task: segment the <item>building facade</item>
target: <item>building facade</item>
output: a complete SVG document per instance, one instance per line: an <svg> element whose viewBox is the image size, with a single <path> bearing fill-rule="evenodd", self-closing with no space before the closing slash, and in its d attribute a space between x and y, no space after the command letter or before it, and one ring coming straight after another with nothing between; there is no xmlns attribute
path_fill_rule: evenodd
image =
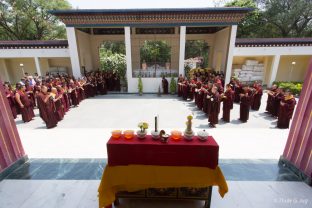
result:
<svg viewBox="0 0 312 208"><path fill-rule="evenodd" d="M52 11L66 26L68 40L54 41L0 41L0 79L14 82L18 81L25 71L31 74L45 75L46 72L65 72L80 78L84 72L101 69L99 52L102 44L108 41L117 41L125 43L127 89L131 93L137 92L138 76L143 74L142 80L144 87L144 92L157 92L163 75L172 74L176 76L180 74L184 75L185 59L185 45L187 41L198 40L204 41L209 46L208 63L208 68L218 71L223 71L225 75L225 83L229 82L230 78L239 71L247 76L243 77L247 82L258 78L265 85L269 86L275 81L303 81L312 53L312 38L298 39L236 39L237 25L251 9L244 8L194 8L190 9L135 9L113 10L72 10ZM164 41L170 49L170 56L163 67L156 63L150 68L144 66L140 52L143 44L149 41ZM250 63L256 63L259 70L253 73Z"/></svg>

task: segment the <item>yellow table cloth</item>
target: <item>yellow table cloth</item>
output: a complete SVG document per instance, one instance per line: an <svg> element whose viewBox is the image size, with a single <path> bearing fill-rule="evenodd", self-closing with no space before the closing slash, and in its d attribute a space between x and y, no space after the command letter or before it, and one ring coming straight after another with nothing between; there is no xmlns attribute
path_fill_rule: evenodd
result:
<svg viewBox="0 0 312 208"><path fill-rule="evenodd" d="M217 185L220 196L223 197L228 191L228 187L226 181L220 168L213 169L202 167L192 167L170 166L160 166L138 165L129 165L127 166L106 166L98 189L99 205L100 208L111 205L115 200L115 194L120 191L126 191L130 192L142 190L149 188L170 188L189 187L200 188Z"/></svg>

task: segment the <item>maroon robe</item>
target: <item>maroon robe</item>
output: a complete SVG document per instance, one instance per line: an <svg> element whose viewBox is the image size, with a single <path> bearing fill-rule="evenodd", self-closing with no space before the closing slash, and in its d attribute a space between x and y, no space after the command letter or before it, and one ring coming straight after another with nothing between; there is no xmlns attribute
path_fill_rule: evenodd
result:
<svg viewBox="0 0 312 208"><path fill-rule="evenodd" d="M45 123L46 123L46 127L49 129L57 126L58 121L55 114L55 111L53 99L51 98L48 99L47 102L44 102L47 96L49 96L50 95L46 95L40 92L37 96L38 106L40 112L40 116Z"/></svg>
<svg viewBox="0 0 312 208"><path fill-rule="evenodd" d="M243 122L247 122L248 118L249 120L250 103L251 99L251 95L249 94L244 94L240 99L240 117L239 119Z"/></svg>
<svg viewBox="0 0 312 208"><path fill-rule="evenodd" d="M203 109L203 105L204 91L200 89L198 92L197 97L197 106L201 111Z"/></svg>
<svg viewBox="0 0 312 208"><path fill-rule="evenodd" d="M24 92L20 91L16 92L20 95L20 99L21 103L25 106L22 108L20 108L21 113L22 115L22 119L24 122L28 122L32 120L35 116L33 109L32 102L29 98L27 94Z"/></svg>
<svg viewBox="0 0 312 208"><path fill-rule="evenodd" d="M234 101L235 103L239 103L240 101L240 94L242 93L242 89L241 85L238 84L234 86Z"/></svg>
<svg viewBox="0 0 312 208"><path fill-rule="evenodd" d="M287 99L283 99L281 102L279 109L278 116L277 127L282 129L289 128L289 124L291 119L293 115L294 110L296 103L295 97L294 99L292 96L292 98L285 100Z"/></svg>
<svg viewBox="0 0 312 208"><path fill-rule="evenodd" d="M183 100L187 100L188 98L189 85L187 84L183 84L183 89L182 87L183 96L182 94Z"/></svg>
<svg viewBox="0 0 312 208"><path fill-rule="evenodd" d="M182 97L182 84L180 83L178 83L178 97Z"/></svg>
<svg viewBox="0 0 312 208"><path fill-rule="evenodd" d="M208 118L209 123L214 125L217 124L218 124L218 117L220 110L220 103L221 99L219 94L217 91L214 95L213 92L210 98L211 104L209 115L209 120Z"/></svg>
<svg viewBox="0 0 312 208"><path fill-rule="evenodd" d="M68 87L71 89L70 96L71 100L71 104L75 106L79 105L79 103L77 91L76 86L75 84L72 84Z"/></svg>
<svg viewBox="0 0 312 208"><path fill-rule="evenodd" d="M230 90L227 90L224 94L225 97L222 98L223 104L223 115L222 119L226 122L230 122L230 110L232 109L233 105L233 92L230 88Z"/></svg>
<svg viewBox="0 0 312 208"><path fill-rule="evenodd" d="M284 98L284 94L280 92L278 92L274 94L272 101L272 113L271 111L272 116L273 116L277 117L278 115L279 110L280 106L280 101Z"/></svg>
<svg viewBox="0 0 312 208"><path fill-rule="evenodd" d="M61 121L64 117L65 113L64 108L62 101L62 98L59 99L55 101L54 100L55 110L55 115L58 121ZM60 94L57 94L56 97L57 98L61 96Z"/></svg>
<svg viewBox="0 0 312 208"><path fill-rule="evenodd" d="M263 92L261 87L257 87L259 88L255 88L255 93L253 95L253 99L251 105L251 109L254 110L258 111L260 107L261 103L261 99L263 94Z"/></svg>
<svg viewBox="0 0 312 208"><path fill-rule="evenodd" d="M206 115L207 113L207 106L208 98L207 100L208 90L204 90L203 93L204 94L203 97L203 111Z"/></svg>
<svg viewBox="0 0 312 208"><path fill-rule="evenodd" d="M13 117L15 120L17 117L17 110L16 105L17 105L15 100L13 92L7 89L6 88L5 93L6 95L9 103L9 107L10 106Z"/></svg>
<svg viewBox="0 0 312 208"><path fill-rule="evenodd" d="M166 78L163 78L162 80L163 94L168 94L168 82Z"/></svg>
<svg viewBox="0 0 312 208"><path fill-rule="evenodd" d="M272 114L273 110L273 95L269 94L268 92L267 104L266 107L266 111L271 114ZM274 92L272 93L274 94L276 91L276 89L271 89L270 91Z"/></svg>
<svg viewBox="0 0 312 208"><path fill-rule="evenodd" d="M31 86L27 86L26 89L26 94L27 92L29 99L30 97L32 107L35 107L36 105L36 101L35 97L34 88Z"/></svg>

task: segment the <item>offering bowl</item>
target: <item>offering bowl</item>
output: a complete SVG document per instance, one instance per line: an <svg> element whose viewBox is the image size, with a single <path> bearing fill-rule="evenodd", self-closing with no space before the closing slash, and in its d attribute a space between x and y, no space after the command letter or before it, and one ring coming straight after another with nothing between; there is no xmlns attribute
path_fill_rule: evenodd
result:
<svg viewBox="0 0 312 208"><path fill-rule="evenodd" d="M126 130L125 132L124 130L124 135L125 139L129 140L133 139L134 135L134 131L132 130Z"/></svg>
<svg viewBox="0 0 312 208"><path fill-rule="evenodd" d="M119 139L121 136L122 131L120 130L114 130L110 133L112 133L112 138L115 139Z"/></svg>

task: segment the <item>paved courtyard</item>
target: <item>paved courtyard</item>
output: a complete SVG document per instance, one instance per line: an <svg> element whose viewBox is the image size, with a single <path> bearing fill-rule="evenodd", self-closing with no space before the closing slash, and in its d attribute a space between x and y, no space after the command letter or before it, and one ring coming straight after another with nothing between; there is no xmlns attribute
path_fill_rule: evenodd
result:
<svg viewBox="0 0 312 208"><path fill-rule="evenodd" d="M276 120L266 114L265 109L267 95L263 96L261 108L258 112L251 111L248 123L242 123L238 120L239 114L239 105L235 104L234 108L231 114L231 123L220 122L216 129L209 128L206 116L196 108L194 102L188 101L183 101L175 96L168 95L160 97L150 94L140 96L133 94L110 94L83 101L78 108L71 109L55 129L46 129L45 125L38 116L38 109L36 119L24 125L19 116L16 120L18 130L26 152L31 159L0 183L0 207L9 208L34 208L38 207L59 208L73 208L80 207L87 208L98 207L97 190L107 157L106 144L113 129L137 129L137 124L142 121L146 121L151 125L149 130L153 128L155 115L159 115L160 121L160 128L169 132L174 129L184 130L186 118L189 114L194 114L194 131L206 129L216 140L220 146L219 154L220 158L219 164L228 182L229 192L224 199L220 198L216 188L213 189L211 207L237 208L278 208L306 208L311 207L312 188L302 182L298 182L296 177L286 169L277 167L278 160L283 151L289 130L283 130L275 128ZM121 200L120 208L142 207L161 208L196 208L203 207L203 202L190 201L146 200Z"/></svg>
<svg viewBox="0 0 312 208"><path fill-rule="evenodd" d="M160 98L153 94L148 94L141 96L134 94L110 94L83 101L78 108L71 109L55 129L46 129L45 125L38 115L38 110L36 110L36 119L26 124L22 122L20 116L16 120L17 126L26 151L30 158L106 158L106 143L110 136L110 132L114 129L138 129L137 124L142 121L147 121L150 125L150 129L153 129L155 115L159 115L160 121L159 127L169 132L173 129L184 130L187 115L194 114L194 120L193 125L195 132L205 128L216 140L220 146L220 158L243 159L278 159L283 151L289 130L283 130L275 128L276 120L265 113L266 95L263 96L261 107L259 111L251 111L250 116L250 120L246 123L242 123L238 120L239 116L239 105L235 104L234 108L231 113L231 123L220 123L215 130L208 127L208 120L202 111L198 110L193 101L184 101L176 96L167 95ZM219 117L221 118L222 112Z"/></svg>

